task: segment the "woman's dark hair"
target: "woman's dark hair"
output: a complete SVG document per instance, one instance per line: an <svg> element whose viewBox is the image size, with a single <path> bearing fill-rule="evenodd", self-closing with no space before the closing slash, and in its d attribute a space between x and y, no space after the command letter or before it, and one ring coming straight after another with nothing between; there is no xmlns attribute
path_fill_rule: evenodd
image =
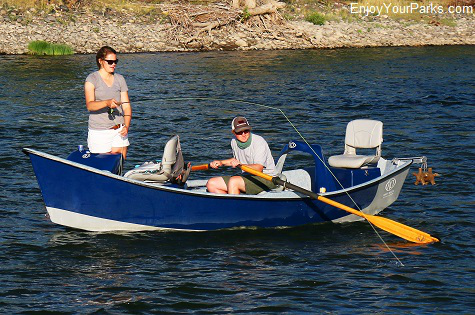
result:
<svg viewBox="0 0 475 315"><path fill-rule="evenodd" d="M104 46L100 48L96 55L96 62L99 69L101 68L101 66L99 60L101 59L105 59L106 55L111 53L116 54L118 53L112 48L108 46Z"/></svg>

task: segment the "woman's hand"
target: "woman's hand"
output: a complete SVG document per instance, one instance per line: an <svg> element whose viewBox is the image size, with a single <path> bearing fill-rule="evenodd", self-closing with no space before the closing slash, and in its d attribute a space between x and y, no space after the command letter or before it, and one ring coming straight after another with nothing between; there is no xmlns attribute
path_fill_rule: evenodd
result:
<svg viewBox="0 0 475 315"><path fill-rule="evenodd" d="M114 99L110 99L105 101L107 106L108 107L112 109L119 107L121 104L121 102L119 102Z"/></svg>
<svg viewBox="0 0 475 315"><path fill-rule="evenodd" d="M124 125L120 131L121 132L119 132L122 137L125 137L128 133L128 127Z"/></svg>

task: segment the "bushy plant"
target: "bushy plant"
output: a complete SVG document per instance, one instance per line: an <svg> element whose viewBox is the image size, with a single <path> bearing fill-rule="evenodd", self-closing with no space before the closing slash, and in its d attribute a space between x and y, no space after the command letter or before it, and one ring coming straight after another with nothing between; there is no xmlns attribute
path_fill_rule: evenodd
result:
<svg viewBox="0 0 475 315"><path fill-rule="evenodd" d="M29 43L28 48L29 53L35 55L67 55L74 54L74 52L72 48L67 45L61 44L54 44L44 41L33 41Z"/></svg>
<svg viewBox="0 0 475 315"><path fill-rule="evenodd" d="M242 13L241 18L241 22L246 21L251 17L251 15L247 7L245 7Z"/></svg>
<svg viewBox="0 0 475 315"><path fill-rule="evenodd" d="M312 23L316 25L324 25L326 21L325 15L318 12L314 12L307 15L306 14L305 20Z"/></svg>

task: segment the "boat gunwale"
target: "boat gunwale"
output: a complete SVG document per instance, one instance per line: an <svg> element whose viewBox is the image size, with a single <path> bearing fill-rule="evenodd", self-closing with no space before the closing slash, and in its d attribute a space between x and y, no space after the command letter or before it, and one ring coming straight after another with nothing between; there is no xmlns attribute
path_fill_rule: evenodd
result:
<svg viewBox="0 0 475 315"><path fill-rule="evenodd" d="M311 199L310 197L299 193L295 193L295 196L280 196L276 193L271 197L267 195L248 195L242 194L238 195L218 194L200 191L196 191L173 187L158 185L127 178L113 173L75 162L56 156L30 148L23 148L22 151L27 155L32 154L57 162L74 167L100 175L116 179L131 184L162 191L191 195L209 198L254 199L265 201L280 200L294 200ZM344 194L349 194L355 192L382 181L399 173L404 171L411 166L413 162L412 160L408 160L391 171L386 174L355 186L325 193L317 193L322 196L336 196Z"/></svg>

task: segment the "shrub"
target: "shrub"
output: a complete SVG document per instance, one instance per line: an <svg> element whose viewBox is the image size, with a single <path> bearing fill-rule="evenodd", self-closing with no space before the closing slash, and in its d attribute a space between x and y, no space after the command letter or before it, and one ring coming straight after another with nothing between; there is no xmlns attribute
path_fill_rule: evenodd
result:
<svg viewBox="0 0 475 315"><path fill-rule="evenodd" d="M250 15L249 11L247 7L245 7L242 13L241 18L241 22L246 21L251 17L251 13Z"/></svg>
<svg viewBox="0 0 475 315"><path fill-rule="evenodd" d="M69 55L74 53L73 49L67 45L59 44L54 44L44 41L33 41L29 43L28 48L30 54L37 55Z"/></svg>
<svg viewBox="0 0 475 315"><path fill-rule="evenodd" d="M322 14L317 12L313 12L315 13L308 14L305 18L305 20L312 23L316 25L324 25L326 20L325 15Z"/></svg>

